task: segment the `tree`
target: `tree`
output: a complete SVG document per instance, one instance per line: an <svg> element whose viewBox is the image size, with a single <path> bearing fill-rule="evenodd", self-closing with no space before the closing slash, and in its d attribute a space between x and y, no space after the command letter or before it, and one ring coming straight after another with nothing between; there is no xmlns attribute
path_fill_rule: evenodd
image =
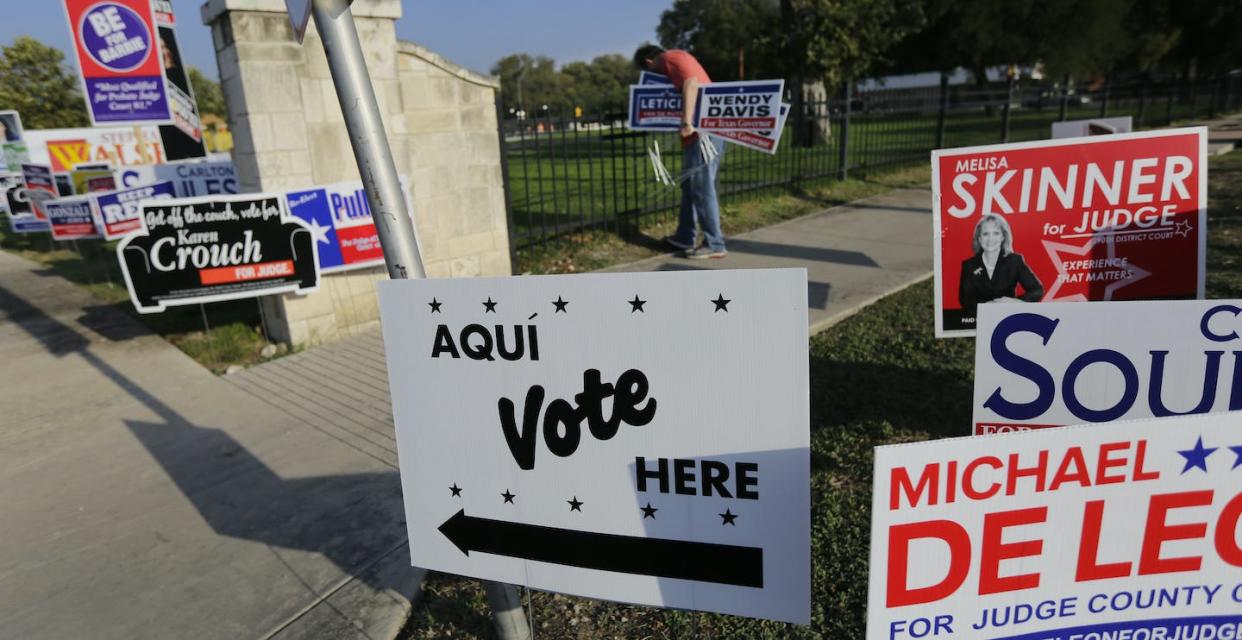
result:
<svg viewBox="0 0 1242 640"><path fill-rule="evenodd" d="M830 87L848 79L865 77L886 59L886 55L895 44L924 26L923 2L919 0L781 0L782 27L778 41L780 54L789 75L812 81L821 79Z"/></svg>
<svg viewBox="0 0 1242 640"><path fill-rule="evenodd" d="M661 47L687 50L693 53L714 81L782 77L782 71L774 46L780 27L780 8L777 0L676 0L671 8L662 13L657 32Z"/></svg>
<svg viewBox="0 0 1242 640"><path fill-rule="evenodd" d="M86 126L90 124L84 99L75 73L64 64L64 56L60 51L28 36L19 36L11 46L0 47L0 109L19 110L24 128L36 129Z"/></svg>
<svg viewBox="0 0 1242 640"><path fill-rule="evenodd" d="M628 95L628 87L637 81L637 71L632 65L628 57L617 54L607 54L596 57L590 63L574 62L565 65L561 68L567 101L573 106L581 106L586 114L598 114L620 110L624 110Z"/></svg>
<svg viewBox="0 0 1242 640"><path fill-rule="evenodd" d="M226 120L228 119L227 107L218 83L207 78L198 68L192 66L188 67L188 76L201 115L211 114Z"/></svg>
<svg viewBox="0 0 1242 640"><path fill-rule="evenodd" d="M498 61L491 69L491 74L500 77L501 85L502 107L507 111L525 110L530 116L542 115L542 105L548 105L550 109L560 110L565 108L568 100L563 91L563 79L557 71L553 59L543 56L534 57L527 54L513 54Z"/></svg>

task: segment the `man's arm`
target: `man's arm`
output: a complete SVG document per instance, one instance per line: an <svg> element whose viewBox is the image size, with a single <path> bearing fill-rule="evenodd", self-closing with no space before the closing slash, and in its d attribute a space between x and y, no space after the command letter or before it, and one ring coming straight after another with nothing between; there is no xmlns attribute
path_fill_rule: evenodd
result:
<svg viewBox="0 0 1242 640"><path fill-rule="evenodd" d="M681 123L680 134L684 137L692 135L695 129L692 124L694 111L696 106L700 84L696 78L692 77L686 80L681 89L683 100L683 110Z"/></svg>

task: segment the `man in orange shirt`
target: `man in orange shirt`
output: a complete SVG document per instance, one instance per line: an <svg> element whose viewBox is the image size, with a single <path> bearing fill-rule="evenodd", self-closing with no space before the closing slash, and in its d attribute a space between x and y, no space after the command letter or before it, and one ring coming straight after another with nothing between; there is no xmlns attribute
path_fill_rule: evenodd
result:
<svg viewBox="0 0 1242 640"><path fill-rule="evenodd" d="M648 44L638 48L632 61L640 69L667 75L684 99L680 131L683 150L683 175L687 178L681 183L682 194L678 227L675 233L662 239L667 243L685 251L685 256L692 259L721 258L727 255L724 239L720 226L720 213L715 184L724 145L723 139L707 136L708 142L717 148L715 158L707 159L700 148L693 124L693 116L700 87L711 83L711 79L697 60L688 52L681 50L665 50L655 45ZM701 247L697 243L695 224L696 218L705 238Z"/></svg>

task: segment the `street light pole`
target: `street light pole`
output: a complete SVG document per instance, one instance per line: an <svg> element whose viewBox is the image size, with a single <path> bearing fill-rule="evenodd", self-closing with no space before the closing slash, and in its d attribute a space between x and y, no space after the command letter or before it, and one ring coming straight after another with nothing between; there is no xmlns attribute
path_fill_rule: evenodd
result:
<svg viewBox="0 0 1242 640"><path fill-rule="evenodd" d="M351 0L311 0L311 12L322 41L330 71L382 248L390 279L426 278L412 223L401 187L350 7ZM530 636L516 587L499 582L483 581L497 632L501 640L527 640Z"/></svg>

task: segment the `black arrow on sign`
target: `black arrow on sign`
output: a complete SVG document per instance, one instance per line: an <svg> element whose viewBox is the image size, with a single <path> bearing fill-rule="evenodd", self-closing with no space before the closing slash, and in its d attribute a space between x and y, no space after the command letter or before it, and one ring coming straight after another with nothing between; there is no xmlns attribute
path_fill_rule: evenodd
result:
<svg viewBox="0 0 1242 640"><path fill-rule="evenodd" d="M761 548L587 532L467 516L462 509L443 523L438 530L466 555L473 551L584 568L759 588L763 588L763 552Z"/></svg>

